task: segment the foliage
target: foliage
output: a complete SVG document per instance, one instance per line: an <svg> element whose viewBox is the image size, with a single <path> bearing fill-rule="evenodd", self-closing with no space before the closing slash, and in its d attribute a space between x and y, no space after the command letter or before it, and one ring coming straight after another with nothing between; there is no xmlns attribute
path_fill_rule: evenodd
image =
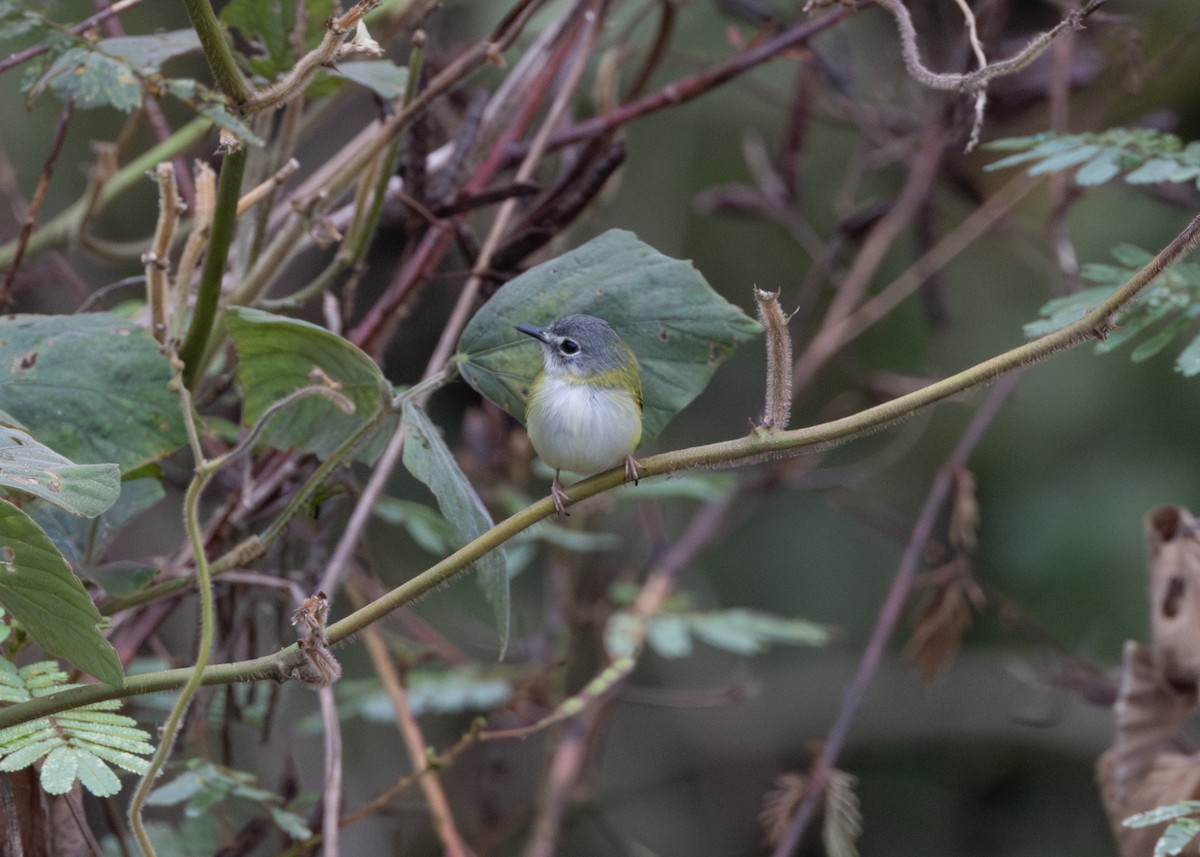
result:
<svg viewBox="0 0 1200 857"><path fill-rule="evenodd" d="M1105 353L1132 343L1140 336L1146 335L1130 354L1134 363L1146 360L1160 352L1181 336L1191 333L1193 337L1176 358L1176 370L1188 378L1200 374L1200 334L1194 330L1196 317L1200 316L1200 263L1180 262L1170 268L1132 305L1115 320L1115 329L1095 345L1098 352ZM1081 277L1096 286L1049 301L1040 311L1041 319L1025 326L1025 335L1035 337L1069 324L1100 302L1151 260L1153 254L1129 244L1121 244L1112 249L1116 265L1088 264L1080 270Z"/></svg>
<svg viewBox="0 0 1200 857"><path fill-rule="evenodd" d="M49 538L25 512L5 500L0 500L0 533L4 537L6 554L0 573L0 604L45 650L62 657L106 683L119 686L123 683L123 671L115 650L99 631L101 616L84 588Z"/></svg>
<svg viewBox="0 0 1200 857"><path fill-rule="evenodd" d="M1010 427L986 455L971 458L1012 387L1011 375L982 400L966 395L1018 369L1108 331L1102 352L1129 344L1136 362L1185 337L1178 368L1200 374L1200 267L1179 262L1135 301L1142 266L1177 260L1196 229L1167 244L1173 211L1200 180L1200 148L1153 130L1094 128L1143 112L1119 86L1087 99L1088 114L1072 108L1094 64L1112 81L1110 27L1133 32L1148 13L1140 8L1122 21L1067 13L1014 57L966 73L935 73L920 58L963 56L976 25L916 30L903 5L870 23L853 5L776 3L767 20L743 4L336 4L331 0L100 4L88 21L55 22L59 6L0 0L1 65L36 114L0 143L11 213L0 250L0 770L37 766L43 796L120 789L112 763L143 774L128 804L135 842L121 847L159 853L262 852L280 837L323 839L332 854L343 826L373 825L362 841L380 837L412 853L749 853L749 828L672 788L672 772L686 769L712 805L746 806L768 788L779 761L818 753L804 771L784 773L763 814L779 855L803 849L805 818L823 819L825 851L846 856L908 844L893 835L909 822L928 853L988 848L965 813L1005 811L966 743L944 746L938 711L989 739L969 746L1012 743L1000 678L1028 637L1040 651L1094 629L1096 599L1069 598L1095 581L1125 579L1117 565L1127 504L1166 488L1128 478L1131 448L1073 449L1072 479L1093 469L1121 475L1122 491L1075 491L1059 468L1072 400L1014 396L1012 406L1062 420L1034 439ZM583 312L604 316L640 359L646 440L682 413L671 443L643 451L640 481L619 487L617 471L579 485L570 516L552 516L539 463L518 421L542 355L513 325ZM1053 123L1085 132L1007 139L991 169L1025 167L1034 177L1070 169L1082 187L1122 178L1105 200L1123 194L1163 220L1139 217L1137 239L1161 254L1119 245L1112 265L1084 267L1090 290L1051 302L1028 331L1037 341L982 359L977 344L996 330L1008 337L1029 298L1072 278L1093 214L1073 206L1084 194L1052 181L1052 202L1032 233L1017 206L1030 180L1009 181L999 193L977 160L957 156L984 125L996 136ZM980 598L950 605L999 619L993 632L961 641L961 621L943 622L959 643L976 647L918 707L903 672L871 686L896 651L911 598L940 585L949 553ZM920 737L922 776L942 780L940 753L989 801L953 805L967 820L939 842L940 824L924 824L957 798L872 800L889 765ZM380 740L336 777L337 729L325 736L327 773L308 733L357 722L401 723L402 740ZM826 644L845 625L845 639L864 650L852 682L832 677ZM778 289L766 350L753 344L761 326L736 306ZM321 789L319 813L259 784L286 772L286 787ZM768 402L794 401L800 428L757 419L766 385ZM1169 824L1164 850L1193 837L1193 805L1157 822ZM1035 604L1044 629L996 590L1069 594ZM961 403L867 442L861 439L937 402ZM460 579L474 574L497 626L492 635ZM855 721L865 690L888 716L859 730ZM115 699L134 697L155 729L139 730ZM1125 601L1104 604L1105 627L1126 630ZM1030 756L1057 742L1079 756L1079 738L1051 730ZM397 800L431 812L392 829ZM981 44L1004 44L1013 25L992 20ZM1106 428L1119 421L1120 396L1100 396ZM715 688L761 687L753 708ZM99 680L71 684L53 654ZM1052 44L1072 48L1010 79ZM183 829L144 823L151 806Z"/></svg>
<svg viewBox="0 0 1200 857"><path fill-rule="evenodd" d="M138 727L132 718L114 712L121 706L118 700L110 700L36 719L0 731L0 771L9 772L20 770L44 758L39 775L42 786L50 795L69 792L76 780L90 792L99 796L114 796L121 787L108 762L138 775L146 770L146 761L140 757L153 751L150 735ZM0 701L14 703L46 696L73 686L65 682L67 675L52 661L42 661L19 668L0 658Z"/></svg>
<svg viewBox="0 0 1200 857"><path fill-rule="evenodd" d="M720 650L740 655L760 654L773 644L823 646L830 640L828 630L806 620L779 617L753 610L736 608L710 611L670 610L652 616L645 625L645 641L656 653L665 658L680 658L692 655L694 648L693 639ZM628 612L617 612L610 618L605 637L606 649L611 657L629 656L637 652L631 641L638 639L630 633L641 622Z"/></svg>
<svg viewBox="0 0 1200 857"><path fill-rule="evenodd" d="M276 826L291 838L298 840L307 839L311 834L302 816L287 808L287 804L279 795L256 786L257 779L254 775L198 759L190 759L186 766L186 770L156 788L148 798L148 803L155 806L172 806L183 804L186 818L196 818L212 812L218 804L233 799L249 802L269 816Z"/></svg>
<svg viewBox="0 0 1200 857"><path fill-rule="evenodd" d="M419 406L409 402L403 410L407 436L403 457L405 468L430 489L436 499L443 516L455 532L456 548L483 535L494 526L491 516L458 465L438 430ZM500 635L501 659L507 646L510 628L510 603L509 578L504 547L486 553L476 563L479 583L493 609L494 616Z"/></svg>
<svg viewBox="0 0 1200 857"><path fill-rule="evenodd" d="M414 716L489 711L504 705L514 693L513 677L474 665L455 668L438 668L424 667L411 670L406 676L405 685L409 706ZM374 680L347 679L337 685L339 707L345 716L355 715L373 723L393 723L396 717L392 701ZM306 731L315 731L320 725L317 717L308 717L301 724Z"/></svg>
<svg viewBox="0 0 1200 857"><path fill-rule="evenodd" d="M148 331L113 313L95 313L71 316L10 315L0 318L0 407L41 443L76 462L90 464L113 462L126 474L177 449L184 441L184 429L176 395L167 388L171 367Z"/></svg>
<svg viewBox="0 0 1200 857"><path fill-rule="evenodd" d="M547 324L564 315L581 313L606 319L637 354L644 389L643 443L657 435L669 420L701 392L716 369L737 347L759 333L759 324L721 298L689 263L664 256L626 231L613 230L568 253L533 268L510 282L471 319L459 341L457 358L460 373L470 385L523 421L526 390L541 365L541 354L528 337L514 331L515 323Z"/></svg>
<svg viewBox="0 0 1200 857"><path fill-rule="evenodd" d="M259 421L270 407L303 388L323 385L346 398L351 406L349 413L330 400L315 396L292 402L273 415L262 430L263 443L281 450L296 449L328 459L345 442L370 425L391 400L392 390L375 362L346 340L314 324L253 309L232 308L225 323L239 355L237 372L244 396L242 416L247 427ZM370 462L378 453L378 445L367 439L358 447L357 457ZM396 425L394 420L373 433L376 441Z"/></svg>
<svg viewBox="0 0 1200 857"><path fill-rule="evenodd" d="M1186 800L1134 815L1124 820L1124 825L1133 828L1147 827L1169 822L1156 844L1153 857L1172 857L1181 853L1200 833L1200 801Z"/></svg>
<svg viewBox="0 0 1200 857"><path fill-rule="evenodd" d="M1113 128L1105 131L1074 134L1046 133L994 141L984 147L994 150L1019 152L987 165L986 170L996 170L1026 164L1030 175L1038 175L1079 167L1074 175L1075 183L1084 187L1100 185L1123 173L1125 182L1132 185L1191 182L1200 188L1200 142L1183 143L1177 136L1148 128Z"/></svg>

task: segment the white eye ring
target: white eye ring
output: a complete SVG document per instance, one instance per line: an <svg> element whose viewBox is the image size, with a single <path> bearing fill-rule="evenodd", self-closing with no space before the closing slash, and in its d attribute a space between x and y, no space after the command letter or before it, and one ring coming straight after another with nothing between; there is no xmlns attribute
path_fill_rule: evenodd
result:
<svg viewBox="0 0 1200 857"><path fill-rule="evenodd" d="M572 356L580 352L580 347L575 340L568 338L561 340L559 347L559 352L566 356Z"/></svg>

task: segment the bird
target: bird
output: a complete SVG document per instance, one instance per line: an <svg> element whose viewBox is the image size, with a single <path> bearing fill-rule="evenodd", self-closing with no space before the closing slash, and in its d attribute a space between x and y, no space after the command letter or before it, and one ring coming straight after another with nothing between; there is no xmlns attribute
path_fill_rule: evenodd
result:
<svg viewBox="0 0 1200 857"><path fill-rule="evenodd" d="M639 465L632 455L642 438L642 387L636 355L606 320L594 316L571 313L544 327L521 323L514 328L536 340L542 347L543 366L529 388L526 412L526 426L531 445L545 463L556 470L550 491L558 514L565 515L568 498L559 480L561 470L587 475L624 463L626 478L638 483Z"/></svg>

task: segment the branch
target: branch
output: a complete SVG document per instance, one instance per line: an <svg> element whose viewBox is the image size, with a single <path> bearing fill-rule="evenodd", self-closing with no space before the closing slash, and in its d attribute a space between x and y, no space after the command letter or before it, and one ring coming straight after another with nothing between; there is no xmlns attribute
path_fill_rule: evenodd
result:
<svg viewBox="0 0 1200 857"><path fill-rule="evenodd" d="M998 377L1107 334L1113 327L1113 316L1139 296L1165 269L1183 257L1200 239L1200 215L1195 216L1172 242L1109 298L1071 325L1015 348L926 387L842 419L797 430L760 434L656 455L639 461L641 479L704 467L730 466L827 448L873 432L936 402L984 385ZM344 640L403 605L425 595L468 569L473 562L538 522L557 514L552 499L547 497L518 512L415 577L327 628L331 645ZM89 703L180 687L192 673L191 668L129 676L123 686L89 685L0 709L0 728ZM201 684L222 684L255 679L290 677L291 666L301 661L297 645L291 645L270 656L247 661L211 666L204 670ZM574 503L621 485L627 479L622 465L568 487L567 495Z"/></svg>
<svg viewBox="0 0 1200 857"><path fill-rule="evenodd" d="M901 620L927 544L953 487L956 475L963 467L1004 403L1020 381L1024 372L1015 372L999 384L980 408L935 478L903 554L853 681L844 696L837 718L824 743L804 797L797 806L786 832L773 850L773 857L787 857L794 852L825 790L825 786L848 736L851 726L881 660L888 641Z"/></svg>

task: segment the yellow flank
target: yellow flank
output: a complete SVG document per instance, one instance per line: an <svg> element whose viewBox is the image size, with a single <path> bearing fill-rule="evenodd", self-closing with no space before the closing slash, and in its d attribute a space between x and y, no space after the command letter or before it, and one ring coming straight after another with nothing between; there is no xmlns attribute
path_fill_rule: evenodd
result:
<svg viewBox="0 0 1200 857"><path fill-rule="evenodd" d="M554 468L587 475L615 466L636 449L642 434L641 403L629 390L620 387L623 370L614 369L583 378L566 373L557 373L552 377L545 372L540 373L532 385L527 406L527 428L530 440L546 464Z"/></svg>

